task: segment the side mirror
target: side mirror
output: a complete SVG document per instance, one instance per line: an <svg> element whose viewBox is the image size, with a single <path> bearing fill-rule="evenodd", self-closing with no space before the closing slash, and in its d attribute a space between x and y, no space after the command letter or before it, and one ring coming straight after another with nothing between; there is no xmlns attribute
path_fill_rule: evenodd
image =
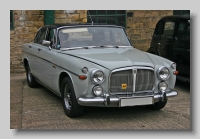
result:
<svg viewBox="0 0 200 139"><path fill-rule="evenodd" d="M43 40L42 43L42 45L46 46L50 46L50 43L52 42L45 40Z"/></svg>

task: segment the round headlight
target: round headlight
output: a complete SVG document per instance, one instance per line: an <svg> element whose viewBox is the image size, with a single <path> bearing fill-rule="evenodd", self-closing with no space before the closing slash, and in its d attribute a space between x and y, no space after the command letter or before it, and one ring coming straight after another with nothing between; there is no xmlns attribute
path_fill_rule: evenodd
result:
<svg viewBox="0 0 200 139"><path fill-rule="evenodd" d="M160 82L158 86L158 89L161 91L165 91L166 90L168 86L166 82Z"/></svg>
<svg viewBox="0 0 200 139"><path fill-rule="evenodd" d="M104 78L104 73L100 70L95 70L92 72L91 79L94 83L102 83L103 82L105 77Z"/></svg>
<svg viewBox="0 0 200 139"><path fill-rule="evenodd" d="M102 87L99 85L97 85L93 87L93 93L97 96L98 96L102 95L103 91Z"/></svg>
<svg viewBox="0 0 200 139"><path fill-rule="evenodd" d="M170 76L169 69L165 67L160 67L158 70L158 78L162 80L167 80L169 77Z"/></svg>

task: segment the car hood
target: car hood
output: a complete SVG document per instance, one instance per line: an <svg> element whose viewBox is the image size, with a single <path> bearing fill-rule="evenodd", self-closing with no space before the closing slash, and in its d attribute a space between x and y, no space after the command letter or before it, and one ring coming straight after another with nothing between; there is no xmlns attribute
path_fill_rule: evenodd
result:
<svg viewBox="0 0 200 139"><path fill-rule="evenodd" d="M108 69L111 70L124 67L135 66L146 66L154 68L154 65L152 61L146 53L147 52L144 52L134 48L93 48L91 49L82 49L76 50L62 51L61 53L69 55L75 57L80 58L99 65Z"/></svg>

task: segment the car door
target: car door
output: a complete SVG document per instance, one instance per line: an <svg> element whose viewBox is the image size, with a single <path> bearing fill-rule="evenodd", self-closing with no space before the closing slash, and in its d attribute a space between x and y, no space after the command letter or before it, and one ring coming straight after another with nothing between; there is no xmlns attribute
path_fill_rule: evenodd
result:
<svg viewBox="0 0 200 139"><path fill-rule="evenodd" d="M39 65L40 61L41 63L41 58L39 56L39 52L41 49L41 41L43 37L44 39L46 32L46 27L44 27L40 29L36 35L35 39L34 40L30 45L29 43L29 48L31 51L31 55L32 57L29 62L29 65L32 73L36 79L40 79L41 74L42 70L40 66Z"/></svg>
<svg viewBox="0 0 200 139"><path fill-rule="evenodd" d="M179 71L179 75L186 77L189 77L190 71L190 24L189 20L180 20L177 25L177 33L175 35L175 39L172 52L172 61L176 62L177 64L177 70Z"/></svg>
<svg viewBox="0 0 200 139"><path fill-rule="evenodd" d="M161 21L157 24L156 28L153 38L154 40L151 45L156 46L156 50L158 54L159 55L165 58L170 59L171 59L172 53L171 55L172 47L174 39L175 22L173 21Z"/></svg>
<svg viewBox="0 0 200 139"><path fill-rule="evenodd" d="M52 43L51 42L49 46L45 45L43 45L42 41L50 41L50 42L52 41L49 35L50 35L50 29L48 28L46 28L46 31L43 36L42 35L38 44L38 56L40 59L41 60L37 63L37 67L39 67L39 77L38 77L40 82L44 85L50 89L52 89L52 78L53 70L54 70L52 65L54 58L54 53L55 53L50 45L52 45Z"/></svg>

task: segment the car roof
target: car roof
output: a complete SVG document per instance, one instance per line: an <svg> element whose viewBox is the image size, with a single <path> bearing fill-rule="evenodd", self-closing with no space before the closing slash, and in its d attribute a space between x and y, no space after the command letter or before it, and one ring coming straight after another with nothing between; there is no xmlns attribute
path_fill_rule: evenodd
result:
<svg viewBox="0 0 200 139"><path fill-rule="evenodd" d="M124 27L112 24L98 23L92 23L94 24L90 23L57 23L55 24L46 25L43 27L54 28L68 27L71 26L97 26L112 27L119 27L123 28Z"/></svg>
<svg viewBox="0 0 200 139"><path fill-rule="evenodd" d="M168 15L170 16L165 16L160 19L161 20L189 20L190 18L190 16L188 15L182 15L184 16L176 15Z"/></svg>

